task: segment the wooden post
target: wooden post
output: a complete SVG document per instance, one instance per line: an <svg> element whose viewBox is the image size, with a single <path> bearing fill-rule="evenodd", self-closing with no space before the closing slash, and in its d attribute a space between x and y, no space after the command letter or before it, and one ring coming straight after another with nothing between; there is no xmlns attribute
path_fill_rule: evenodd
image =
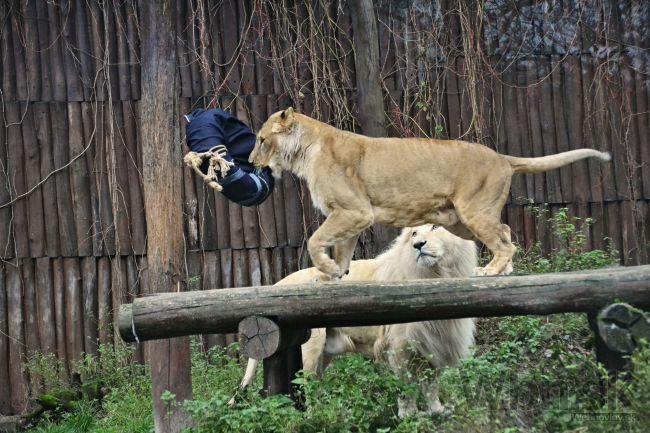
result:
<svg viewBox="0 0 650 433"><path fill-rule="evenodd" d="M373 0L353 0L348 3L352 20L357 97L357 105L361 130L364 135L375 137L385 137L387 133L385 123L384 107L381 76L380 72L381 64L379 53L379 41ZM399 231L395 228L381 225L372 225L373 237L371 256L374 256L385 248L391 240L395 238Z"/></svg>
<svg viewBox="0 0 650 433"><path fill-rule="evenodd" d="M142 46L142 92L140 105L142 124L143 189L146 216L148 273L144 286L151 292L173 290L182 284L183 255L184 251L182 210L182 159L178 128L176 68L176 32L174 23L177 2L171 0L141 2ZM188 425L189 416L182 408L181 402L192 397L189 338L185 337L151 342L146 346L152 373L155 432L160 433L179 432ZM171 404L160 399L164 391L170 391L175 397Z"/></svg>
<svg viewBox="0 0 650 433"><path fill-rule="evenodd" d="M310 329L295 329L281 328L277 322L271 318L259 316L248 316L239 322L238 328L242 353L248 357L257 360L263 360L264 374L263 395L289 394L299 407L302 403L297 400L298 388L291 383L296 376L297 372L302 369L302 362L301 345L309 339Z"/></svg>

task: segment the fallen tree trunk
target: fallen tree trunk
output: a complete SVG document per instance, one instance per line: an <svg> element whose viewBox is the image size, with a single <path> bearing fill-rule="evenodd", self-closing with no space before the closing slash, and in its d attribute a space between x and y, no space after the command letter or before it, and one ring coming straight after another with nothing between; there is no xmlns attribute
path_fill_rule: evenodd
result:
<svg viewBox="0 0 650 433"><path fill-rule="evenodd" d="M615 301L624 301L641 308L650 306L650 265L633 267L620 267L591 271L524 276L490 277L453 279L419 280L403 282L342 282L285 286L270 286L174 293L161 293L136 299L132 304L122 305L119 314L119 331L124 341L141 341L193 334L237 332L238 323L244 318L253 315L271 317L283 328L304 328L371 325L439 319L595 311Z"/></svg>

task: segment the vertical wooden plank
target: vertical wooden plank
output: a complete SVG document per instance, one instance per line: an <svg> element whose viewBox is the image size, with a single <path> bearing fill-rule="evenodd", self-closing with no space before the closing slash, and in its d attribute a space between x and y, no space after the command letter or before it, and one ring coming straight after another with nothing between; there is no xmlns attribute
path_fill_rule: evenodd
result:
<svg viewBox="0 0 650 433"><path fill-rule="evenodd" d="M30 255L28 233L27 201L23 199L15 199L19 195L24 194L26 190L24 175L24 153L21 129L21 123L22 114L19 103L6 103L5 108L5 112L7 124L7 143L12 143L12 145L6 147L7 157L8 176L11 182L11 194L12 198L16 200L12 205L12 213L14 228L13 234L16 252L15 250L16 257L27 257Z"/></svg>
<svg viewBox="0 0 650 433"><path fill-rule="evenodd" d="M38 27L36 18L35 2L20 2L21 7L20 14L21 21L16 20L16 25L20 27L21 43L23 47L25 55L25 64L28 96L22 101L36 101L42 100L41 95L42 86L44 79L41 73L40 54L39 56ZM47 80L49 86L49 76Z"/></svg>
<svg viewBox="0 0 650 433"><path fill-rule="evenodd" d="M555 127L555 138L557 146L557 152L564 152L570 150L568 132L566 122L566 114L564 110L563 95L562 90L563 86L561 61L564 61L558 56L552 56L551 61L551 76L546 79L551 81L552 97L552 104ZM573 200L572 175L573 166L569 165L559 169L559 174L562 198L563 202L569 202Z"/></svg>
<svg viewBox="0 0 650 433"><path fill-rule="evenodd" d="M514 86L517 81L517 77L512 71L507 71L502 74L503 80L503 86L504 122L507 139L507 153L514 156L521 156L521 140L520 136L521 124L515 111L518 105L517 95ZM527 193L525 179L521 176L513 176L510 193L511 201L520 197L526 197ZM452 116L450 106L450 117ZM448 100L452 97L449 95Z"/></svg>
<svg viewBox="0 0 650 433"><path fill-rule="evenodd" d="M82 66L81 62L86 60L84 57L78 57L79 63L76 62L74 51L64 46L62 53L66 85L66 96L61 100L74 101L80 101L84 99L81 75L80 70ZM62 3L59 7L52 4L48 4L48 16L51 22L58 22L62 33L61 43L64 44L68 41L78 47L76 43L76 27L75 23L76 9L73 9L73 2Z"/></svg>
<svg viewBox="0 0 650 433"><path fill-rule="evenodd" d="M203 290L208 290L222 288L223 284L221 278L221 269L219 253L218 251L209 251L204 253L202 266L203 286ZM219 346L224 347L226 343L225 335L221 334L208 334L204 336L204 343L207 350L215 346Z"/></svg>
<svg viewBox="0 0 650 433"><path fill-rule="evenodd" d="M545 155L541 127L541 122L539 108L541 100L541 89L538 82L537 65L535 61L526 62L527 66L525 72L519 73L519 83L523 88L518 91L518 114L522 117L527 117L527 124L519 122L519 128L521 129L520 136L524 138L521 144L521 156L530 157L540 157ZM547 201L545 181L545 173L525 175L526 188L528 192L528 198L534 199L535 203L544 203ZM522 99L525 93L527 100L527 105ZM525 80L521 79L525 73Z"/></svg>
<svg viewBox="0 0 650 433"><path fill-rule="evenodd" d="M104 61L109 63L103 67L108 80L107 85L109 94L113 101L120 100L122 87L120 69L120 63L118 39L119 30L116 26L116 15L118 12L115 7L111 7L111 3L104 3L99 12L103 25L100 29L104 43ZM116 6L115 1L112 6Z"/></svg>
<svg viewBox="0 0 650 433"><path fill-rule="evenodd" d="M187 24L183 19L188 16L187 5L187 1L179 1L177 4L177 12L175 18L175 28L176 32L179 36L176 42L177 70L177 74L179 79L178 85L180 92L179 96L185 98L189 98L193 96L199 96L193 94L192 88L191 69L188 49L186 45L187 39L184 34L186 29Z"/></svg>
<svg viewBox="0 0 650 433"><path fill-rule="evenodd" d="M141 73L140 60L140 34L138 24L138 2L134 0L129 0L125 2L126 14L127 18L126 27L129 51L130 76L131 84L131 98L135 100L140 100L140 94L141 82L140 77Z"/></svg>
<svg viewBox="0 0 650 433"><path fill-rule="evenodd" d="M73 53L74 58L71 67L79 71L76 77L71 77L68 81L69 84L72 80L81 78L83 85L83 96L81 100L90 101L96 95L93 86L95 81L94 77L97 72L93 65L91 56L95 55L98 62L101 55L96 49L93 53L89 33L90 29L90 25L87 18L86 9L89 8L89 4L78 2L71 2L74 12L74 20L77 51Z"/></svg>
<svg viewBox="0 0 650 433"><path fill-rule="evenodd" d="M22 24L19 15L21 13L19 10L20 1L14 0L11 3L12 20L11 18L12 29L11 34L15 36L12 37L13 49L13 63L15 66L16 92L16 100L21 101L25 101L29 100L30 85L27 74L25 60L26 62L26 57L25 48L23 42L19 36L23 33Z"/></svg>
<svg viewBox="0 0 650 433"><path fill-rule="evenodd" d="M553 116L552 95L552 89L550 80L548 76L550 72L550 64L548 60L541 58L537 60L538 76L540 80L540 115L542 138L544 153L546 155L557 153L557 147L555 137L555 124ZM557 170L552 170L545 173L546 185L546 194L547 202L552 203L563 203L562 194L559 174Z"/></svg>
<svg viewBox="0 0 650 433"><path fill-rule="evenodd" d="M113 309L111 287L111 263L109 257L104 256L97 259L97 287L98 313L97 317L99 342L102 345L107 345L112 343L112 313Z"/></svg>
<svg viewBox="0 0 650 433"><path fill-rule="evenodd" d="M229 288L233 287L233 249L223 249L219 251L220 264L221 276L221 283L223 288Z"/></svg>
<svg viewBox="0 0 650 433"><path fill-rule="evenodd" d="M13 240L13 228L12 207L8 204L11 200L11 178L9 177L8 152L8 131L4 122L0 122L0 165L5 168L0 171L0 258L6 259L14 257L15 253L15 246Z"/></svg>
<svg viewBox="0 0 650 433"><path fill-rule="evenodd" d="M283 248L277 247L272 250L272 273L273 271L272 277L273 283L275 283L283 278L285 274L284 265Z"/></svg>
<svg viewBox="0 0 650 433"><path fill-rule="evenodd" d="M613 101L608 100L607 92L608 88L608 76L606 72L606 66L603 66L597 58L589 58L595 69L592 81L589 83L592 88L594 116L593 126L594 128L594 138L593 148L600 150L612 150L611 138L613 125L610 116L611 112L608 108ZM600 178L603 190L603 199L608 201L617 199L616 184L615 179L614 168L615 162L608 164L598 164L598 169L601 176L593 177L597 179ZM590 165L590 173L594 163L593 159L589 161Z"/></svg>
<svg viewBox="0 0 650 433"><path fill-rule="evenodd" d="M93 255L92 244L92 205L90 189L91 183L88 167L85 156L86 147L89 142L85 140L83 119L80 104L71 102L68 106L69 136L69 158L79 157L72 164L69 170L70 188L72 200L72 209L74 213L74 220L67 224L74 224L76 243L76 248L78 255L83 256Z"/></svg>
<svg viewBox="0 0 650 433"><path fill-rule="evenodd" d="M2 52L3 67L1 73L2 79L0 83L5 101L15 101L17 98L16 70L8 65L14 65L13 39L15 34L12 27L13 19L11 19L12 13L14 11L13 6L10 2L0 2L0 16L1 20L0 35L0 52Z"/></svg>
<svg viewBox="0 0 650 433"><path fill-rule="evenodd" d="M620 69L622 86L621 93L622 98L621 107L622 105L621 133L622 141L627 144L625 163L626 171L623 176L629 195L626 195L626 199L639 199L643 198L642 182L641 177L643 163L641 159L641 147L650 147L646 141L642 143L639 138L637 125L638 121L643 119L645 113L639 114L640 113L637 107L637 98L635 94L634 73L630 64L631 60L628 56L625 56Z"/></svg>
<svg viewBox="0 0 650 433"><path fill-rule="evenodd" d="M245 287L250 285L249 275L248 268L248 259L246 250L240 249L233 249L232 252L233 281L233 287Z"/></svg>
<svg viewBox="0 0 650 433"><path fill-rule="evenodd" d="M260 258L258 249L248 249L248 267L249 281L249 285L254 286L260 286L262 283L262 274Z"/></svg>
<svg viewBox="0 0 650 433"><path fill-rule="evenodd" d="M85 151L85 163L89 174L88 183L88 187L90 191L90 211L91 219L89 222L90 226L86 230L86 234L83 240L84 251L88 246L84 244L89 241L93 252L94 256L99 256L103 255L103 250L104 234L102 231L102 215L105 214L106 209L104 197L108 194L107 188L105 185L106 174L101 171L101 161L98 168L96 162L96 153L103 157L102 148L102 140L98 134L103 134L102 123L97 124L94 112L97 105L85 102L80 105L83 136L82 141ZM73 104L69 104L69 110L77 109Z"/></svg>
<svg viewBox="0 0 650 433"><path fill-rule="evenodd" d="M102 13L98 3L93 2L85 3L85 11L89 41L89 44L93 69L95 73L91 84L94 84L94 98L98 101L108 101L107 78L109 74L109 65L107 65L107 42L104 38L104 21Z"/></svg>
<svg viewBox="0 0 650 433"><path fill-rule="evenodd" d="M41 345L41 350L45 353L57 354L56 318L55 313L55 303L54 288L52 274L52 260L50 257L36 258L35 273L37 314L39 337Z"/></svg>
<svg viewBox="0 0 650 433"><path fill-rule="evenodd" d="M21 110L23 117L21 124L22 129L25 161L25 183L26 191L32 190L27 197L28 235L31 257L40 257L44 255L45 251L45 247L44 243L45 235L43 209L43 193L41 189L36 187L40 181L40 161L38 145L35 132L33 114L33 107L25 103L21 103Z"/></svg>
<svg viewBox="0 0 650 433"><path fill-rule="evenodd" d="M627 266L632 266L640 264L640 256L639 252L640 248L639 241L639 234L635 222L635 217L634 212L635 202L631 200L619 202L620 210L619 221L621 232L621 241L623 256L623 264Z"/></svg>
<svg viewBox="0 0 650 433"><path fill-rule="evenodd" d="M287 276L288 275L299 270L297 252L297 248L289 246L289 247L283 247L284 270Z"/></svg>
<svg viewBox="0 0 650 433"><path fill-rule="evenodd" d="M63 258L52 259L52 279L54 299L54 307L56 334L56 349L57 357L63 361L66 369L68 372L69 358L67 352L67 342L68 338L66 332L66 320L65 311L66 307L65 300L65 283L63 265Z"/></svg>
<svg viewBox="0 0 650 433"><path fill-rule="evenodd" d="M51 133L50 126L49 103L35 103L33 107L36 132L36 137L40 154L40 178L46 182L42 185L45 238L45 255L52 257L60 257L59 226L59 220L57 204L56 185L55 178L50 178L46 180L54 170L54 164Z"/></svg>
<svg viewBox="0 0 650 433"><path fill-rule="evenodd" d="M128 302L128 282L126 268L126 263L123 257L116 256L111 259L111 290L113 311L112 318L112 326L114 333L114 341L118 343L121 339L119 335L116 323L117 317L117 312L122 304Z"/></svg>
<svg viewBox="0 0 650 433"><path fill-rule="evenodd" d="M460 91L458 85L458 78L455 66L452 62L452 65L446 69L445 80L445 87L447 95L448 123L449 137L451 139L458 139L463 133L462 129L460 103Z"/></svg>
<svg viewBox="0 0 650 433"><path fill-rule="evenodd" d="M645 69L635 71L634 87L634 92L636 100L636 118L637 132L638 136L641 140L639 157L642 164L640 171L640 177L642 182L643 194L643 198L650 199L650 147L647 142L643 143L650 135L650 109L649 105L650 99L650 82L645 78L646 76L643 70L650 68L650 58L643 59L636 58Z"/></svg>
<svg viewBox="0 0 650 433"><path fill-rule="evenodd" d="M220 8L221 16L221 26L222 32L221 36L223 44L225 62L227 62L226 68L228 72L226 76L225 83L226 89L233 94L239 94L240 87L242 78L239 66L239 59L236 51L240 44L240 34L237 13L237 6L239 2L232 0L225 0Z"/></svg>
<svg viewBox="0 0 650 433"><path fill-rule="evenodd" d="M605 213L605 236L611 238L613 246L619 253L619 257L622 262L625 258L625 253L622 238L622 233L621 214L620 203L615 201L604 203Z"/></svg>
<svg viewBox="0 0 650 433"><path fill-rule="evenodd" d="M84 351L84 332L83 301L82 284L80 266L78 258L64 258L63 263L65 294L65 327L67 338L67 345L66 350L71 371L73 368L73 363L80 360Z"/></svg>
<svg viewBox="0 0 650 433"><path fill-rule="evenodd" d="M582 105L584 109L584 119L583 126L585 147L595 148L601 150L597 142L595 123L596 121L594 112L595 110L593 84L594 86L593 68L593 64L589 56L584 55L580 58L582 77L581 83L582 85ZM587 161L591 200L597 202L603 200L603 188L600 164L588 158Z"/></svg>
<svg viewBox="0 0 650 433"><path fill-rule="evenodd" d="M303 215L300 194L299 195L298 184L299 180L294 176L285 174L282 178L282 185L284 197L285 220L287 235L287 245L296 247L302 244L304 236L303 223Z"/></svg>
<svg viewBox="0 0 650 433"><path fill-rule="evenodd" d="M128 160L121 103L107 104L107 108L105 121L106 143L109 160L107 166L109 173L109 180L112 212L115 224L116 242L116 252L123 255L131 253L131 239L129 223L129 205L130 201Z"/></svg>
<svg viewBox="0 0 650 433"><path fill-rule="evenodd" d="M37 27L38 37L38 43L36 47L36 51L40 58L41 73L39 78L41 82L41 101L48 101L52 100L52 85L53 74L51 70L49 50L52 48L49 39L49 29L47 13L47 7L46 2L34 2L35 9L31 25Z"/></svg>
<svg viewBox="0 0 650 433"><path fill-rule="evenodd" d="M589 146L585 143L584 124L584 101L582 91L580 58L573 56L569 56L561 62L561 68L564 86L563 103L563 108L566 118L569 148L573 149ZM589 184L590 182L588 168L588 162L584 160L575 162L572 166L572 175L571 182L573 185L573 191L572 200L583 203L591 200L591 190Z"/></svg>
<svg viewBox="0 0 650 433"><path fill-rule="evenodd" d="M109 172L111 168L108 165L108 143L106 143L104 130L108 125L104 125L105 113L105 104L98 103L88 130L84 127L84 131L86 134L86 140L93 140L93 145L95 150L94 157L94 171L96 174L96 183L98 190L100 225L100 238L103 246L104 254L113 255L117 252L115 221L112 205L111 196L111 186Z"/></svg>
<svg viewBox="0 0 650 433"><path fill-rule="evenodd" d="M90 256L81 259L82 282L83 302L83 324L84 350L86 354L97 356L98 352L98 346L99 336L98 327L99 323L98 318L98 279L96 261L96 257Z"/></svg>
<svg viewBox="0 0 650 433"><path fill-rule="evenodd" d="M52 132L52 153L54 169L59 169L54 178L56 188L56 201L58 220L58 233L61 256L70 257L78 254L77 235L88 236L87 232L76 226L75 216L71 190L69 169L62 169L70 160L70 150L69 146L73 145L78 133L78 126L71 128L68 132L68 125L78 125L77 118L74 114L74 108L79 105L75 103L70 104L69 112L65 103L61 102L51 103L50 109Z"/></svg>
<svg viewBox="0 0 650 433"><path fill-rule="evenodd" d="M196 180L196 175L191 168L183 164L183 192L184 214L185 241L187 250L195 250L199 248L198 202L195 184ZM186 142L186 128L187 123L184 118L180 116L180 139L184 155L190 150ZM183 114L190 112L190 100L187 98L179 98L179 112Z"/></svg>
<svg viewBox="0 0 650 433"><path fill-rule="evenodd" d="M145 212L143 199L142 182L138 165L138 156L137 127L139 119L136 118L136 113L135 108L132 102L122 102L124 129L124 135L126 158L125 162L128 168L128 180L127 185L129 189L129 212L128 217L130 225L131 248L133 253L137 255L142 255L146 253L146 235Z"/></svg>
<svg viewBox="0 0 650 433"><path fill-rule="evenodd" d="M65 71L64 62L64 56L62 48L64 30L61 25L60 14L64 9L64 5L56 5L50 2L46 2L48 29L48 46L51 47L47 50L50 59L49 66L52 76L52 99L56 101L65 101L67 98L67 92Z"/></svg>
<svg viewBox="0 0 650 433"><path fill-rule="evenodd" d="M25 336L23 304L23 287L20 269L18 265L19 261L17 260L10 262L5 262L8 316L9 363L10 367L9 376L11 391L11 413L22 413L26 409L28 393L28 383L26 375L21 366L25 359L25 349L26 345Z"/></svg>
<svg viewBox="0 0 650 433"><path fill-rule="evenodd" d="M126 269L127 292L128 302L132 302L140 294L142 294L140 282L140 271L137 259L134 255L122 256L122 264L124 264ZM137 345L134 356L135 362L141 363L145 363L144 345Z"/></svg>
<svg viewBox="0 0 650 433"><path fill-rule="evenodd" d="M9 414L11 409L11 404L10 371L11 366L9 360L9 332L8 328L9 322L8 295L5 268L6 266L4 262L0 262L0 414Z"/></svg>
<svg viewBox="0 0 650 433"><path fill-rule="evenodd" d="M260 260L261 284L266 286L267 285L271 285L274 283L273 276L272 249L268 248L260 248L258 253Z"/></svg>

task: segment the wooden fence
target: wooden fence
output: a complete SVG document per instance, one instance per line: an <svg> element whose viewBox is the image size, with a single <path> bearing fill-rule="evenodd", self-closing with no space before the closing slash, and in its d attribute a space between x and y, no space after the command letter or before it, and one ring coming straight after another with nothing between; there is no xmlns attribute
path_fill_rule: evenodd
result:
<svg viewBox="0 0 650 433"><path fill-rule="evenodd" d="M113 312L140 292L146 267L146 238L141 171L143 163L140 146L140 59L149 54L140 50L138 1L130 0L107 2L11 0L0 3L0 85L4 120L0 128L0 414L22 411L29 393L29 379L19 366L34 351L53 352L71 364L84 353L95 353L98 342L114 342ZM626 265L648 263L650 232L650 112L649 6L644 1L521 2L485 1L482 27L475 26L474 2L376 1L387 124L392 135L423 135L481 140L498 151L520 156L536 156L581 147L612 151L614 163L604 167L584 161L552 173L516 177L504 216L519 244L528 247L539 241L546 252L556 247L547 222L537 224L527 205L548 203L551 213L568 206L571 215L595 219L587 235L589 248L604 248L609 237ZM351 20L344 1L291 2L179 0L177 13L178 115L204 105L227 107L256 129L272 111L288 105L347 129L356 129L355 68L351 40ZM192 172L185 170L182 199L185 207L186 279L190 289L269 284L308 264L304 242L320 221L305 187L290 176L284 177L269 200L256 208L240 208L204 187ZM386 238L367 233L358 247L358 257L374 253ZM231 341L232 337L214 336L211 343ZM182 146L183 128L177 142L160 145Z"/></svg>

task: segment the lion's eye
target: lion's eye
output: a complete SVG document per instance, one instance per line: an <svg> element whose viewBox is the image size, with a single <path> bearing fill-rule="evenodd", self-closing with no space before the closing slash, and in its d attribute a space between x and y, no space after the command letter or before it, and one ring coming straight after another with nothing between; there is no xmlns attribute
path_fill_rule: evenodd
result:
<svg viewBox="0 0 650 433"><path fill-rule="evenodd" d="M432 225L431 229L432 231L440 227L439 225L434 225L436 224Z"/></svg>
<svg viewBox="0 0 650 433"><path fill-rule="evenodd" d="M417 233L417 232L414 231L412 234L412 237L415 237Z"/></svg>

